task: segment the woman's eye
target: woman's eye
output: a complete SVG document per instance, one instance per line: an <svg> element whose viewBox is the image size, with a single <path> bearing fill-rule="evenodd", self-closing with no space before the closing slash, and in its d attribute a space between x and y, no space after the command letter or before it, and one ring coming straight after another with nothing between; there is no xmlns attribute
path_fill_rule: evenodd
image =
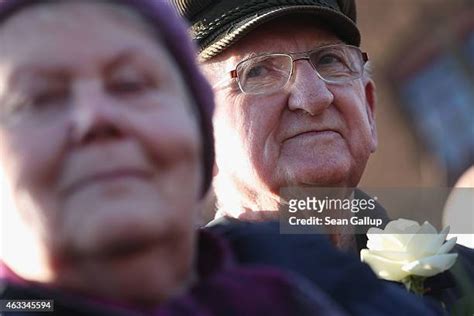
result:
<svg viewBox="0 0 474 316"><path fill-rule="evenodd" d="M32 99L32 103L39 106L47 105L55 102L59 100L62 96L63 95L53 92L45 92L35 95Z"/></svg>
<svg viewBox="0 0 474 316"><path fill-rule="evenodd" d="M51 90L53 91L49 91L37 92L39 93L33 95L30 99L30 105L36 108L48 107L49 106L57 105L63 102L64 102L67 97L67 93L64 91L57 91Z"/></svg>
<svg viewBox="0 0 474 316"><path fill-rule="evenodd" d="M148 82L144 80L133 79L119 79L121 80L116 80L112 82L109 86L109 89L116 93L123 94L130 94L139 93L145 91L149 86Z"/></svg>
<svg viewBox="0 0 474 316"><path fill-rule="evenodd" d="M142 93L146 92L154 86L153 79L146 73L141 70L131 66L125 66L113 73L108 82L107 87L110 92L118 94L130 95Z"/></svg>

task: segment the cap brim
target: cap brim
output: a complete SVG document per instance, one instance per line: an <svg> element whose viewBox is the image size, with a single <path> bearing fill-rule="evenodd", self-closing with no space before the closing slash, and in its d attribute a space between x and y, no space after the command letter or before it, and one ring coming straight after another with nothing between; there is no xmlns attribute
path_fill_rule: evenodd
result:
<svg viewBox="0 0 474 316"><path fill-rule="evenodd" d="M212 34L205 43L201 44L202 49L199 54L200 60L207 60L217 55L229 47L251 31L264 23L276 18L294 13L301 13L310 15L319 19L314 22L321 21L345 42L348 44L358 46L360 45L360 34L358 29L354 22L340 12L326 8L301 5L297 6L287 6L274 8L261 12L257 15L243 19L232 26L228 29L216 34Z"/></svg>

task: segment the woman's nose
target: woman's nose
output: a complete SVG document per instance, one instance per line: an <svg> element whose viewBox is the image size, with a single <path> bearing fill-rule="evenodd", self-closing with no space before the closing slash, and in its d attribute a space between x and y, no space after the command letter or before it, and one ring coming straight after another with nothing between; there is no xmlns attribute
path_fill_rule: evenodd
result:
<svg viewBox="0 0 474 316"><path fill-rule="evenodd" d="M111 97L107 95L99 82L84 82L76 86L74 97L74 105L71 123L72 135L74 142L84 144L99 141L105 141L121 137L122 133L120 126L120 122L117 105Z"/></svg>
<svg viewBox="0 0 474 316"><path fill-rule="evenodd" d="M320 78L313 67L307 59L300 59L295 61L294 62L293 77L289 88L290 94L288 102L288 108L293 111L301 110L313 116L319 114L332 104L334 97L332 93L327 87L326 83Z"/></svg>

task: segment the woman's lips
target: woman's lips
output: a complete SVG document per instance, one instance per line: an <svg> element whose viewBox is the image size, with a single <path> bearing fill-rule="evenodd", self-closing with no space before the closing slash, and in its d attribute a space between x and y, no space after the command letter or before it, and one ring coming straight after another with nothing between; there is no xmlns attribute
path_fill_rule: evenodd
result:
<svg viewBox="0 0 474 316"><path fill-rule="evenodd" d="M119 181L132 179L145 180L145 181L149 180L153 175L149 172L144 170L132 168L122 168L120 169L94 172L80 177L77 179L64 186L64 190L63 191L64 195L69 195L91 185L99 184L114 183Z"/></svg>
<svg viewBox="0 0 474 316"><path fill-rule="evenodd" d="M128 238L121 240L114 243L101 250L101 251L95 254L96 257L107 260L123 259L128 258L145 253L151 251L156 248L160 244L160 240L156 238Z"/></svg>

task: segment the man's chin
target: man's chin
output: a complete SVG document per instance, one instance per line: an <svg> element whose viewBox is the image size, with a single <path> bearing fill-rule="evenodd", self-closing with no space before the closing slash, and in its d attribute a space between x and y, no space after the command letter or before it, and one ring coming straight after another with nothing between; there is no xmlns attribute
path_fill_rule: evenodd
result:
<svg viewBox="0 0 474 316"><path fill-rule="evenodd" d="M287 186L319 187L344 187L351 186L349 182L349 176L350 172L349 169L344 166L336 168L332 168L329 166L320 166L322 167L299 168L292 172L287 172L287 177L282 187Z"/></svg>

